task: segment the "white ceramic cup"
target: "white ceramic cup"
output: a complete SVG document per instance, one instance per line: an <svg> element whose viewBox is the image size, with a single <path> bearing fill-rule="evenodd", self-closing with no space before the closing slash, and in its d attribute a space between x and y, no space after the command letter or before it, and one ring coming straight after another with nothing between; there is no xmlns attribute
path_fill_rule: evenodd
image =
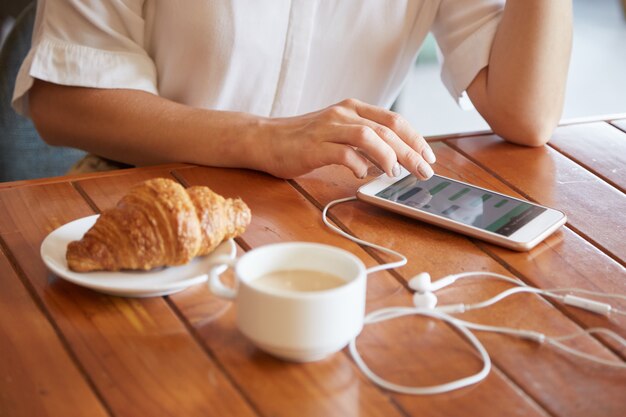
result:
<svg viewBox="0 0 626 417"><path fill-rule="evenodd" d="M313 243L291 242L267 245L251 250L238 259L219 258L209 272L209 288L214 294L223 298L235 300L237 309L237 325L240 331L259 348L277 357L291 361L306 362L321 359L340 350L362 331L365 309L366 287L366 274L365 267L361 260L347 251L331 246ZM281 270L312 270L333 274L343 279L345 284L326 290L305 292L301 291L257 287L250 285L252 281L271 272ZM237 284L235 289L227 287L220 281L219 275L225 270L224 264L234 268Z"/></svg>

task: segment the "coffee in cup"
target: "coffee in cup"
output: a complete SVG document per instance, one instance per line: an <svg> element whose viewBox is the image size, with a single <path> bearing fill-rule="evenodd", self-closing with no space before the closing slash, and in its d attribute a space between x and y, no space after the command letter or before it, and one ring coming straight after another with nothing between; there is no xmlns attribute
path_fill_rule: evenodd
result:
<svg viewBox="0 0 626 417"><path fill-rule="evenodd" d="M344 285L346 281L334 274L314 270L294 269L282 270L273 271L251 281L250 285L256 288L263 289L268 289L309 292L310 291L321 291L326 290Z"/></svg>

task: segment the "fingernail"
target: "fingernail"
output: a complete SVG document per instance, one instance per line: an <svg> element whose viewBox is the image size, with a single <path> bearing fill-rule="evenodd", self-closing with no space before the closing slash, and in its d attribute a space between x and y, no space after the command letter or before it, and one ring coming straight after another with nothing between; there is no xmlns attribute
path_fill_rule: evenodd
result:
<svg viewBox="0 0 626 417"><path fill-rule="evenodd" d="M424 150L423 153L423 155L426 161L430 164L432 164L436 162L436 158L435 155L430 147L427 146Z"/></svg>
<svg viewBox="0 0 626 417"><path fill-rule="evenodd" d="M392 169L392 173L393 177L399 177L401 173L401 169L399 164L400 163L396 162L393 167Z"/></svg>
<svg viewBox="0 0 626 417"><path fill-rule="evenodd" d="M430 166L426 163L420 163L417 168L420 173L426 179L431 178L434 173L434 172Z"/></svg>

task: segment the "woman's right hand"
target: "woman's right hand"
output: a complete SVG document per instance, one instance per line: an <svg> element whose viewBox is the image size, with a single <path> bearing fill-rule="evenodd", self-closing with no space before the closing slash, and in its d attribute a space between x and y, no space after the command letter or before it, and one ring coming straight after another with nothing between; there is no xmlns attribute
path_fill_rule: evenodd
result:
<svg viewBox="0 0 626 417"><path fill-rule="evenodd" d="M265 160L258 162L261 169L275 176L283 178L294 178L326 165L337 164L349 167L357 178L363 178L367 175L368 162L361 153L365 154L389 176L394 177L400 175L400 164L418 178L425 179L429 178L434 174L430 164L435 163L435 155L425 139L402 117L397 113L353 99L347 99L319 111L295 117L268 119L262 128L267 141L257 155Z"/></svg>

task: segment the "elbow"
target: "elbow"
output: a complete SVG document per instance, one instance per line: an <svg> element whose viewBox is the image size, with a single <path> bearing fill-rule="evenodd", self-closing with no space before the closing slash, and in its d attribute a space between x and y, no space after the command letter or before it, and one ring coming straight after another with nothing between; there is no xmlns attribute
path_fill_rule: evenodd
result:
<svg viewBox="0 0 626 417"><path fill-rule="evenodd" d="M508 118L506 123L492 124L492 130L506 141L520 145L532 147L539 147L548 143L558 123L558 119L546 117L526 118L516 117L518 118Z"/></svg>
<svg viewBox="0 0 626 417"><path fill-rule="evenodd" d="M524 146L539 147L548 143L560 120L562 109L562 101L554 100L544 103L539 100L515 100L502 99L489 102L489 106L482 106L483 110L481 113L490 126L493 132L508 142Z"/></svg>

